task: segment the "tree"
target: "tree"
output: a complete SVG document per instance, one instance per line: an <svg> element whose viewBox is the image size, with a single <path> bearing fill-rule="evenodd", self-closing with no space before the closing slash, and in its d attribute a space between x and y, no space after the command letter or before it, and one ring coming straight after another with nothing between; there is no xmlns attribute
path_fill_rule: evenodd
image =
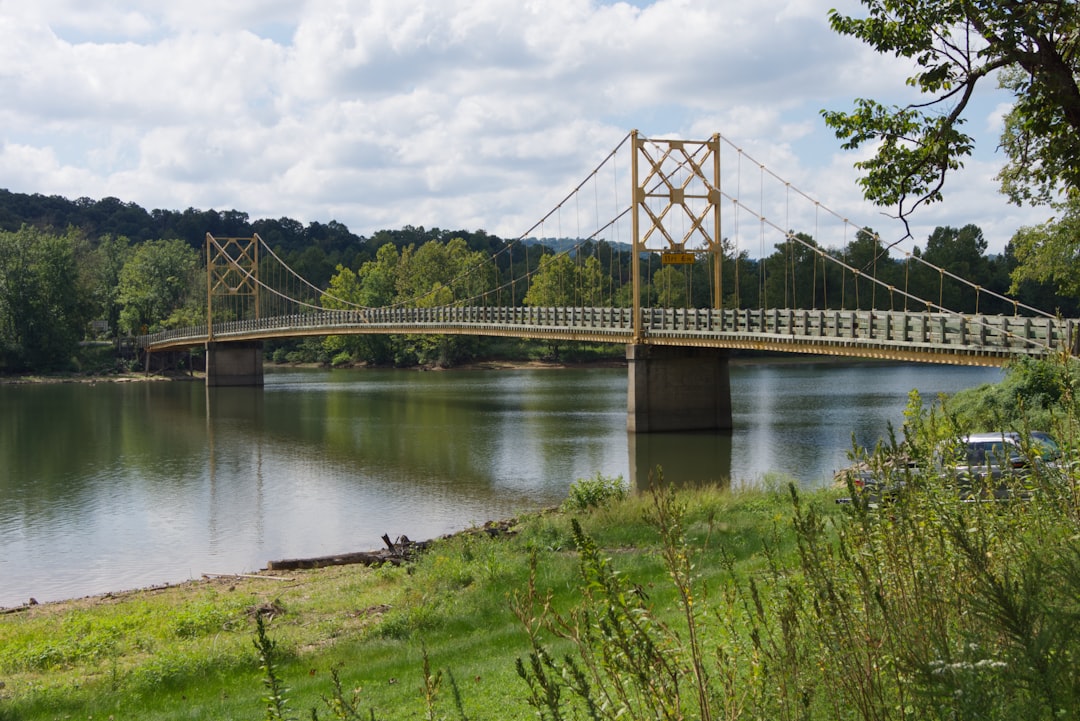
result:
<svg viewBox="0 0 1080 721"><path fill-rule="evenodd" d="M1021 228L1013 237L1011 245L1017 264L1011 275L1012 282L1011 291L1018 292L1024 281L1049 282L1056 284L1061 294L1080 299L1080 275L1077 271L1080 263L1080 197L1073 195L1062 207L1063 215L1038 226Z"/></svg>
<svg viewBox="0 0 1080 721"><path fill-rule="evenodd" d="M872 157L855 165L866 173L859 181L867 198L881 205L896 205L899 218L905 219L920 204L940 200L947 173L958 169L973 150L974 140L962 130L965 114L978 83L997 74L1000 86L1012 92L1016 101L1007 116L1001 146L1009 159L999 175L1002 190L1013 203L1048 203L1061 192L1080 190L1080 88L1077 83L1080 59L1076 46L1080 24L1080 3L1056 0L861 0L870 16L858 19L833 10L829 17L834 31L858 38L878 51L914 60L918 68L907 82L930 99L898 108L859 98L853 113L823 111L824 119L849 150L867 143L880 143Z"/></svg>
<svg viewBox="0 0 1080 721"><path fill-rule="evenodd" d="M972 223L959 229L949 226L938 226L929 236L923 258L927 262L966 280L983 286L988 276L988 264L984 254L987 248L987 243L980 228ZM922 265L919 270L921 276L932 276L926 287L920 289L921 297L950 310L966 312L975 312L978 300L975 289L942 273L936 273Z"/></svg>
<svg viewBox="0 0 1080 721"><path fill-rule="evenodd" d="M304 227L299 221L285 217L276 220L272 219L262 219L254 221L251 226L251 230L259 235L270 247L275 249L280 254L285 254L301 247L304 242Z"/></svg>
<svg viewBox="0 0 1080 721"><path fill-rule="evenodd" d="M783 242L775 244L775 252L767 258L762 258L760 262L765 274L764 285L764 307L801 308L819 308L818 290L824 288L824 273L817 268L819 255L814 249L819 246L812 237L805 233L800 232L794 234Z"/></svg>
<svg viewBox="0 0 1080 721"><path fill-rule="evenodd" d="M492 289L494 282L494 269L485 253L470 251L465 240L461 238L454 238L447 242L429 241L418 248L409 245L402 253L397 273L397 292L399 301L419 307L432 307L459 303L473 305L481 305L484 294Z"/></svg>
<svg viewBox="0 0 1080 721"><path fill-rule="evenodd" d="M576 280L574 261L567 253L560 253L552 255L542 255L538 268L531 280L523 301L525 305L535 307L570 307L574 305ZM559 358L560 352L558 340L551 340L550 345L552 357Z"/></svg>
<svg viewBox="0 0 1080 721"><path fill-rule="evenodd" d="M387 244L379 249L376 260L365 263L358 272L339 265L336 274L331 278L327 291L322 300L323 307L343 309L360 309L390 306L393 302L396 270L399 259L395 246ZM363 335L328 335L323 341L323 347L333 359L343 353L355 360L362 360L381 365L393 361L396 337L379 334Z"/></svg>
<svg viewBox="0 0 1080 721"><path fill-rule="evenodd" d="M844 273L840 286L840 307L860 309L889 308L894 301L885 286L898 286L899 274L896 262L890 257L879 236L870 229L860 229L853 240L844 248L841 258L845 263L855 269L856 273Z"/></svg>
<svg viewBox="0 0 1080 721"><path fill-rule="evenodd" d="M0 233L0 367L9 370L52 370L66 368L75 354L88 322L93 303L79 269L87 248L84 239L75 230L58 236L25 226L15 233Z"/></svg>
<svg viewBox="0 0 1080 721"><path fill-rule="evenodd" d="M574 305L576 279L573 259L566 253L541 256L538 269L532 278L524 300L525 305L536 307L569 307Z"/></svg>
<svg viewBox="0 0 1080 721"><path fill-rule="evenodd" d="M299 275L316 287L325 287L333 273L337 264L331 260L321 248L315 245L307 245L303 250L290 253L283 257L285 263Z"/></svg>
<svg viewBox="0 0 1080 721"><path fill-rule="evenodd" d="M596 259L598 269L603 276L604 297L611 300L602 304L614 303L623 285L630 282L632 272L631 265L633 255L628 246L625 250L621 247L604 240L599 240L595 245L595 249L592 256ZM586 303L590 305L602 305L599 303ZM706 283L704 287L709 288L710 284Z"/></svg>
<svg viewBox="0 0 1080 721"><path fill-rule="evenodd" d="M759 301L758 275L759 261L750 257L749 252L746 248L738 248L729 238L722 241L724 258L721 270L723 291L722 304L724 308L747 308L760 307Z"/></svg>
<svg viewBox="0 0 1080 721"><path fill-rule="evenodd" d="M144 332L142 328L152 331L169 325L168 319L190 303L195 307L189 316L193 316L201 300L199 292L192 292L200 286L196 278L199 261L198 253L181 239L148 241L138 246L123 267L120 274L119 301L123 307L120 314L120 326L126 332L136 334Z"/></svg>
<svg viewBox="0 0 1080 721"><path fill-rule="evenodd" d="M586 258L583 264L577 267L578 284L580 288L581 303L582 307L598 307L611 306L610 293L605 293L605 284L607 280L604 275L599 258L594 255Z"/></svg>
<svg viewBox="0 0 1080 721"><path fill-rule="evenodd" d="M334 309L351 310L358 308L362 289L358 275L352 269L338 265L336 274L331 277L326 293L322 298L322 307ZM322 346L332 358L337 358L344 354L353 360L360 359L364 354L364 335L332 335L323 338Z"/></svg>
<svg viewBox="0 0 1080 721"><path fill-rule="evenodd" d="M120 275L124 265L133 252L127 237L107 235L101 238L97 246L89 256L85 269L94 299L96 315L108 323L109 331L118 341L119 337L119 322L121 307L119 300Z"/></svg>
<svg viewBox="0 0 1080 721"><path fill-rule="evenodd" d="M348 297L364 307L376 308L392 305L395 299L395 285L400 258L396 246L391 243L387 243L377 249L375 259L362 265L357 274L358 292L355 298ZM358 346L359 357L380 365L392 362L401 343L397 335L364 335Z"/></svg>
<svg viewBox="0 0 1080 721"><path fill-rule="evenodd" d="M687 306L689 296L688 287L688 270L669 265L663 267L653 275L652 284L655 290L657 306L667 308L683 308Z"/></svg>
<svg viewBox="0 0 1080 721"><path fill-rule="evenodd" d="M392 304L395 298L395 288L397 272L400 259L397 249L392 243L381 246L377 251L375 260L364 264L359 270L358 277L361 288L357 300L360 304L369 307L380 307Z"/></svg>
<svg viewBox="0 0 1080 721"><path fill-rule="evenodd" d="M410 245L402 252L396 268L397 303L414 307L434 307L454 305L481 305L494 284L494 267L483 252L470 251L464 239L456 237L446 242L431 240L416 248ZM431 362L441 365L449 365L465 359L474 353L477 343L476 339L461 335L453 336L429 335L410 337L406 345L419 362Z"/></svg>

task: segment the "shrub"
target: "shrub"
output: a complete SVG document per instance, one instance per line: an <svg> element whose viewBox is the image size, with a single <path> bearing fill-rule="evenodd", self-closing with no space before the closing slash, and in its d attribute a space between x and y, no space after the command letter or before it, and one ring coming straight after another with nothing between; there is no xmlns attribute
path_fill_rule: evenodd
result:
<svg viewBox="0 0 1080 721"><path fill-rule="evenodd" d="M629 488L622 476L608 477L598 473L593 478L580 478L571 485L568 496L562 505L563 511L585 511L591 509L604 507L613 501L625 499L629 493Z"/></svg>
<svg viewBox="0 0 1080 721"><path fill-rule="evenodd" d="M1000 384L983 386L959 392L949 399L946 407L965 431L1019 430L1024 423L1033 429L1053 430L1054 418L1078 412L1074 387L1080 364L1074 358L1064 362L1057 359L1039 359L1019 358L1011 364L1007 376Z"/></svg>

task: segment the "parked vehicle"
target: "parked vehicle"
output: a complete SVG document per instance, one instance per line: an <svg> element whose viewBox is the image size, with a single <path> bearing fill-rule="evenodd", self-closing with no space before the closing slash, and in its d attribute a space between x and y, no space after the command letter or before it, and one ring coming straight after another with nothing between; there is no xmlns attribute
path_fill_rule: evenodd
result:
<svg viewBox="0 0 1080 721"><path fill-rule="evenodd" d="M892 500L896 494L902 492L912 474L918 472L917 466L905 459L892 461L880 467L872 468L865 464L860 464L843 470L836 475L836 482L852 488L856 496L863 499L870 507L877 507L880 503ZM852 503L852 497L837 498L837 503Z"/></svg>
<svg viewBox="0 0 1080 721"><path fill-rule="evenodd" d="M943 478L955 482L962 498L970 500L991 497L1000 499L1012 497L1018 491L1027 495L1026 482L1039 466L1050 469L1060 457L1060 447L1050 434L1040 431L1032 432L1025 437L1016 431L973 434L966 436L956 445L946 444L937 465Z"/></svg>
<svg viewBox="0 0 1080 721"><path fill-rule="evenodd" d="M1037 447L1043 460L1049 463L1057 464L1061 460L1062 452L1061 448L1057 441L1051 434L1041 431L1031 431L1030 436L1033 442L1033 447Z"/></svg>
<svg viewBox="0 0 1080 721"><path fill-rule="evenodd" d="M961 500L1000 499L1030 496L1029 480L1038 469L1053 469L1061 458L1060 446L1050 434L1042 431L1033 431L1025 436L1015 431L987 433L971 434L942 445L934 455L932 472L947 485L954 486ZM838 476L846 483L849 478L856 493L872 506L888 501L906 489L909 480L922 471L909 461L902 459L874 470L864 465L848 469ZM837 502L850 503L852 498L841 498Z"/></svg>

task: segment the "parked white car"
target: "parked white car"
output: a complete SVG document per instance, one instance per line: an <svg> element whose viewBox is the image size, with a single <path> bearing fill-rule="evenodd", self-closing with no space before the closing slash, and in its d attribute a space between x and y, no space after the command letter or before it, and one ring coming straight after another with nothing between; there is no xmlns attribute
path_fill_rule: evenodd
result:
<svg viewBox="0 0 1080 721"><path fill-rule="evenodd" d="M1035 472L1054 469L1061 457L1061 449L1049 432L1031 431L1026 437L1017 431L998 432L971 434L942 445L935 454L933 464L935 475L956 489L961 500L1000 499L1031 496L1027 482ZM872 507L887 501L906 488L907 479L920 472L912 463L901 461L883 469L853 468L845 472L858 496L863 496ZM850 497L837 502L851 502Z"/></svg>
<svg viewBox="0 0 1080 721"><path fill-rule="evenodd" d="M945 444L937 463L943 477L955 482L963 498L971 499L988 497L1009 498L1040 466L1044 469L1052 468L1061 456L1060 446L1050 434L1040 431L1032 432L1026 436L1013 431L971 434L964 437L955 444Z"/></svg>

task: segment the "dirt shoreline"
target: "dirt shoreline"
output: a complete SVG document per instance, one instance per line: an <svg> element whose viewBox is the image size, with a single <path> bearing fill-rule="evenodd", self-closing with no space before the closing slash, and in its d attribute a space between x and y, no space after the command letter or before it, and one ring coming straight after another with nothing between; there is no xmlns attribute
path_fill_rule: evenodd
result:
<svg viewBox="0 0 1080 721"><path fill-rule="evenodd" d="M0 607L0 617L32 611L43 613L59 613L72 608L85 608L107 603L119 603L146 595L168 593L181 595L197 593L205 588L227 586L231 592L241 587L265 587L265 581L302 583L322 575L336 575L349 566L377 566L383 563L397 565L412 561L436 542L461 536L482 535L493 539L516 534L520 520L517 516L505 519L488 521L480 526L474 525L430 539L415 542L402 535L392 542L385 536L383 540L390 548L269 561L261 568L253 571L231 572L202 572L199 577L138 587L39 602L33 598L18 606ZM557 506L533 511L530 515L544 515L558 512Z"/></svg>
<svg viewBox="0 0 1080 721"><path fill-rule="evenodd" d="M14 378L6 377L0 377L0 385L41 385L70 384L93 385L99 383L138 383L149 382L202 380L202 377L188 377L132 376L126 375L122 376L97 376L75 377L31 376Z"/></svg>
<svg viewBox="0 0 1080 721"><path fill-rule="evenodd" d="M361 364L334 367L319 363L280 363L264 362L265 370L303 368L333 370L394 370L424 372L441 372L609 368L626 368L627 360L613 358L590 361L508 360L482 360L448 367L434 366L419 366L404 368L385 366L369 366ZM67 383L81 383L86 384L161 381L184 381L203 380L206 374L201 371L190 372L85 374L85 373L0 375L0 385ZM899 361L865 359L859 360L845 357L792 354L749 356L735 355L728 361L732 365L764 364L775 365L788 365L830 363L841 364L895 364Z"/></svg>
<svg viewBox="0 0 1080 721"><path fill-rule="evenodd" d="M264 369L289 369L296 368L350 370L358 371L386 369L423 372L443 372L493 370L558 369L581 368L617 368L626 366L626 360L606 360L575 362L524 360L496 360L478 361L449 367L429 366L420 366L405 368L397 368L356 365L333 367L321 363L295 364L286 363L280 364L265 362ZM148 374L139 372L99 374L74 373L40 374L36 373L5 375L0 375L0 385L15 385L73 383L83 384L204 380L206 374L202 371L157 373Z"/></svg>

